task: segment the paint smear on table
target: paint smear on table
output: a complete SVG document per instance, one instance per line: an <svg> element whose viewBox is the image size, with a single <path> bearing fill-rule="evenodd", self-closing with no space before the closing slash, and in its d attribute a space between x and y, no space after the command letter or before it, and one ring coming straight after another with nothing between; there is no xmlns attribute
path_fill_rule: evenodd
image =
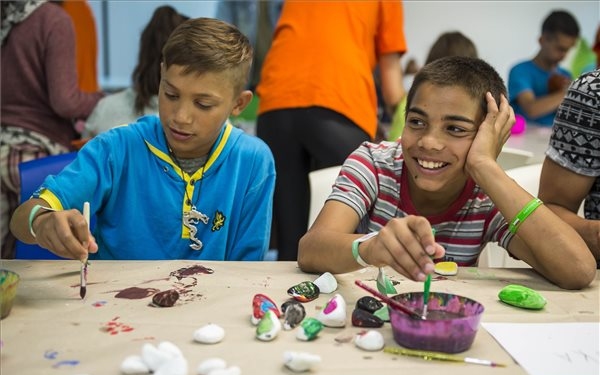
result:
<svg viewBox="0 0 600 375"><path fill-rule="evenodd" d="M134 328L126 324L117 321L121 318L117 316L108 322L104 324L101 330L106 332L110 334L111 335L116 335L123 332L129 332L134 330Z"/></svg>
<svg viewBox="0 0 600 375"><path fill-rule="evenodd" d="M129 287L118 292L115 296L115 298L134 299L141 299L146 298L155 294L161 290L154 288L149 288Z"/></svg>
<svg viewBox="0 0 600 375"><path fill-rule="evenodd" d="M183 278L192 276L198 274L210 274L214 273L214 270L200 265L193 265L193 266L181 268L177 270L170 273L170 276L176 277L179 281Z"/></svg>

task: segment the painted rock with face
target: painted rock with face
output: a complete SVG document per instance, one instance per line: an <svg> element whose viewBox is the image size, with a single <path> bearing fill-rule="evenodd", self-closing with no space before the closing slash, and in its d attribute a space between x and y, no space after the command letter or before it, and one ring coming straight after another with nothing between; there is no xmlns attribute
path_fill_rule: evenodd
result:
<svg viewBox="0 0 600 375"><path fill-rule="evenodd" d="M303 341L311 341L317 338L318 334L323 328L323 323L315 318L310 317L303 320L298 328L296 336L297 339Z"/></svg>
<svg viewBox="0 0 600 375"><path fill-rule="evenodd" d="M320 290L318 286L314 283L310 281L304 281L292 287L287 290L288 295L301 302L308 302L313 300L317 298L320 294Z"/></svg>
<svg viewBox="0 0 600 375"><path fill-rule="evenodd" d="M506 286L499 292L498 296L501 301L514 306L527 309L534 309L538 310L543 308L545 306L546 302L545 298L535 290L528 288L524 286L511 284Z"/></svg>
<svg viewBox="0 0 600 375"><path fill-rule="evenodd" d="M273 311L278 318L281 316L281 313L274 301L267 296L263 294L256 294L253 298L252 303L253 311L251 321L253 325L257 325L263 317L265 313L269 310Z"/></svg>
<svg viewBox="0 0 600 375"><path fill-rule="evenodd" d="M344 327L346 324L346 303L343 297L339 294L335 294L334 297L329 300L326 305L319 313L316 318L321 321L325 326L330 327Z"/></svg>

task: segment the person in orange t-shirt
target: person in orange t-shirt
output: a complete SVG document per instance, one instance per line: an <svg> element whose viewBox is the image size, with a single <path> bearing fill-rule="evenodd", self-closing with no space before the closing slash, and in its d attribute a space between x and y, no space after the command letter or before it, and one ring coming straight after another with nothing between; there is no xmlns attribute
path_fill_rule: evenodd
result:
<svg viewBox="0 0 600 375"><path fill-rule="evenodd" d="M97 37L95 19L91 8L86 0L78 0L76 1L63 1L59 3L72 19L75 31L76 41L76 60L79 84L80 89L84 92L95 92L99 91L97 68Z"/></svg>
<svg viewBox="0 0 600 375"><path fill-rule="evenodd" d="M265 58L257 91L259 102L256 134L270 146L276 160L277 176L274 202L275 232L279 260L296 260L298 241L307 229L310 195L308 173L312 170L342 164L346 157L363 142L374 138L377 130L377 97L373 75L374 69L379 68L383 100L391 114L405 93L402 81L400 58L407 49L403 30L403 10L401 1L380 1L366 2L285 2L275 30L271 47Z"/></svg>

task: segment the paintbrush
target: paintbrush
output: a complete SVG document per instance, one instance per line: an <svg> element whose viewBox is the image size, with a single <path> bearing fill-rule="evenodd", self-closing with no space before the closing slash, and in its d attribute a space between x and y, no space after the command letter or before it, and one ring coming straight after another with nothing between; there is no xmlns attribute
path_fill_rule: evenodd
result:
<svg viewBox="0 0 600 375"><path fill-rule="evenodd" d="M464 357L438 352L426 351L418 350L406 349L395 347L385 347L384 352L393 354L411 356L420 357L426 360L436 360L468 363L481 365L495 367L505 367L507 365L487 360L475 358L468 357Z"/></svg>
<svg viewBox="0 0 600 375"><path fill-rule="evenodd" d="M431 274L428 274L425 281L424 286L423 302L422 317L424 320L427 317L428 303L430 293L431 279ZM435 228L432 228L432 233L434 237L436 233L436 232Z"/></svg>
<svg viewBox="0 0 600 375"><path fill-rule="evenodd" d="M82 261L80 272L80 296L82 299L85 297L87 289L87 266L88 262L86 257L86 259ZM90 203L86 201L83 206L83 215L86 221L89 233L90 225Z"/></svg>
<svg viewBox="0 0 600 375"><path fill-rule="evenodd" d="M410 317L422 320L422 316L415 311L408 307L380 292L370 287L359 280L355 280L355 284L369 292L383 301L394 308L410 316Z"/></svg>

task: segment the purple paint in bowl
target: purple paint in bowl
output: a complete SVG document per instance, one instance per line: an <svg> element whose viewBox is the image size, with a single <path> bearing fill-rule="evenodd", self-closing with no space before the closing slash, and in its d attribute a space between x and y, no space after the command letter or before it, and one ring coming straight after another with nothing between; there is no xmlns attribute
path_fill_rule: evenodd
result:
<svg viewBox="0 0 600 375"><path fill-rule="evenodd" d="M449 353L458 353L469 349L473 342L478 329L484 309L483 305L469 298L452 294L431 292L428 303L428 314L426 320L415 319L402 312L388 306L393 333L394 340L400 345L408 348ZM422 312L423 302L423 292L402 293L391 298L418 312Z"/></svg>

